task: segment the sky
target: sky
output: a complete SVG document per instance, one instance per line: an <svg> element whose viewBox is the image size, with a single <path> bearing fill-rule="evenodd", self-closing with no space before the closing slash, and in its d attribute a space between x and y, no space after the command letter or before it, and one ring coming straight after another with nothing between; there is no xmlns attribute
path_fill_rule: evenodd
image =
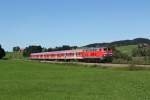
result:
<svg viewBox="0 0 150 100"><path fill-rule="evenodd" d="M139 37L144 38L150 38L150 0L0 0L0 43L6 51L11 51L13 46L19 46L23 48L30 45L40 45L44 47L53 47L65 45L72 45L83 46L88 44L93 43L109 42L119 40L139 38Z"/></svg>

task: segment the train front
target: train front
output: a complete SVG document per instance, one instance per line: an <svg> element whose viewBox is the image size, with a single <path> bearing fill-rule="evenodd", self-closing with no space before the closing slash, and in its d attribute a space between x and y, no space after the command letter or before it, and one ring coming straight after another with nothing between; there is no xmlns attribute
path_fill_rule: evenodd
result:
<svg viewBox="0 0 150 100"><path fill-rule="evenodd" d="M96 63L101 62L111 62L112 60L112 49L106 47L103 47L99 48L88 48L84 49L84 51L83 56L85 61L88 62L98 62Z"/></svg>

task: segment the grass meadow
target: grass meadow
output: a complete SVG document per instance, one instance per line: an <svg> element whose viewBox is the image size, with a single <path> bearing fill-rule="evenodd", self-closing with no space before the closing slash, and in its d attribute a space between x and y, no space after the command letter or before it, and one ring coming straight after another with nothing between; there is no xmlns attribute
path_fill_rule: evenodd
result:
<svg viewBox="0 0 150 100"><path fill-rule="evenodd" d="M0 100L150 100L150 72L149 70L145 70L131 71L124 69L104 69L96 67L90 67L79 65L56 64L52 64L35 62L30 62L11 60L1 60L0 63Z"/></svg>

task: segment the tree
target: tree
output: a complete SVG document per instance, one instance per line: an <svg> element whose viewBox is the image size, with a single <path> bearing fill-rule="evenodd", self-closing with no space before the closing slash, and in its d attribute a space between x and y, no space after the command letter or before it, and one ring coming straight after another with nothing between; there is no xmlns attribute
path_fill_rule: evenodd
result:
<svg viewBox="0 0 150 100"><path fill-rule="evenodd" d="M47 48L42 48L42 52L47 52L48 51Z"/></svg>
<svg viewBox="0 0 150 100"><path fill-rule="evenodd" d="M13 51L16 52L20 51L20 47L18 46L14 47L13 46Z"/></svg>
<svg viewBox="0 0 150 100"><path fill-rule="evenodd" d="M0 45L0 59L2 59L5 55L5 50L3 48L2 49Z"/></svg>
<svg viewBox="0 0 150 100"><path fill-rule="evenodd" d="M42 52L42 47L40 46L29 46L28 48L27 46L23 52L23 56L25 57L29 57L31 53L35 53Z"/></svg>
<svg viewBox="0 0 150 100"><path fill-rule="evenodd" d="M107 48L111 48L113 52L113 59L122 59L128 61L133 59L129 56L123 53L118 50L117 50L115 46L110 46Z"/></svg>
<svg viewBox="0 0 150 100"><path fill-rule="evenodd" d="M49 48L48 47L47 52L50 52L54 50L53 48Z"/></svg>
<svg viewBox="0 0 150 100"><path fill-rule="evenodd" d="M136 47L132 52L133 56L136 57L144 57L149 56L150 58L150 45L146 44L139 44L137 49Z"/></svg>

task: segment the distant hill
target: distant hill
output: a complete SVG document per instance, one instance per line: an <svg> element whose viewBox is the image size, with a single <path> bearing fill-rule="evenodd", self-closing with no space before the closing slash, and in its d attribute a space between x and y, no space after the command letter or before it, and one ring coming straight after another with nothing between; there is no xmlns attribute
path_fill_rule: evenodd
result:
<svg viewBox="0 0 150 100"><path fill-rule="evenodd" d="M129 40L124 40L116 41L108 43L95 43L84 46L85 47L99 47L112 46L122 46L135 45L142 43L150 44L150 40L145 38L135 38L137 39Z"/></svg>

